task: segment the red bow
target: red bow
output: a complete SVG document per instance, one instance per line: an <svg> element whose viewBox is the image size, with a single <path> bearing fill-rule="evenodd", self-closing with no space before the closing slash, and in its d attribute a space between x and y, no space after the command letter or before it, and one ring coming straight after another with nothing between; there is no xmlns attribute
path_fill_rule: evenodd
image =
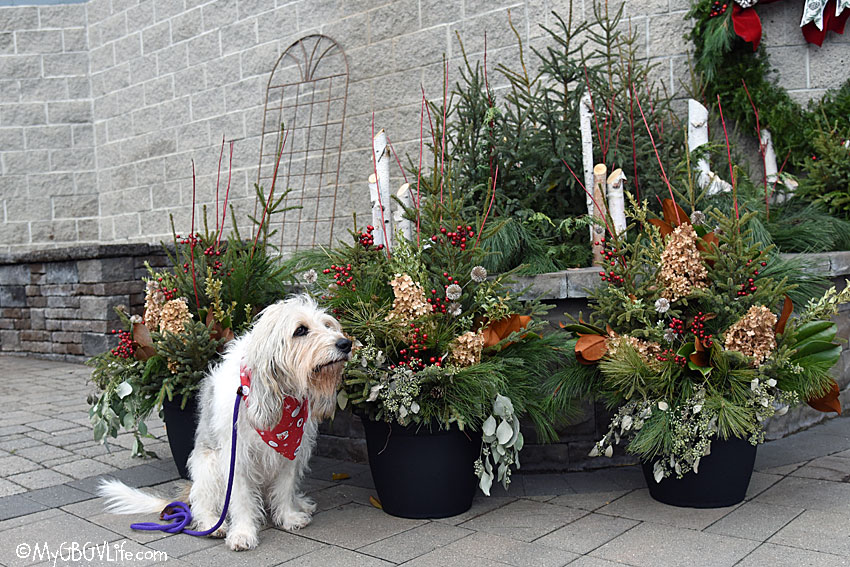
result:
<svg viewBox="0 0 850 567"><path fill-rule="evenodd" d="M823 30L818 29L813 21L802 27L802 32L807 42L821 46L828 30L839 34L843 34L845 24L850 14L850 10L844 10L839 16L835 17L836 0L829 0L823 12ZM743 8L736 3L733 5L732 20L734 31L742 39L753 44L753 51L757 50L762 36L762 25L759 17L754 7ZM761 0L760 4L767 4L778 0Z"/></svg>

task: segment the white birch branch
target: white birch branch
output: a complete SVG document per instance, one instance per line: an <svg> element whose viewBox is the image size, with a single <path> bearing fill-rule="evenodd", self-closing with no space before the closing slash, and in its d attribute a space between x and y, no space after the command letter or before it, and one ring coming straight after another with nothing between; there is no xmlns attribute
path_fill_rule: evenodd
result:
<svg viewBox="0 0 850 567"><path fill-rule="evenodd" d="M624 184L626 177L621 169L617 168L607 177L607 194L608 210L613 222L613 230L619 238L625 234L627 225L625 213Z"/></svg>
<svg viewBox="0 0 850 567"><path fill-rule="evenodd" d="M588 215L592 217L595 215L595 208L591 196L593 189L593 153L592 114L591 101L589 93L585 93L582 97L580 103L580 129L582 149L582 158L584 178L584 184L587 192L586 203ZM594 227L590 226L590 240L591 244L596 240Z"/></svg>
<svg viewBox="0 0 850 567"><path fill-rule="evenodd" d="M410 242L413 238L413 223L404 216L405 208L413 208L413 198L409 187L409 183L404 183L395 194L403 206L396 204L393 216L397 234L401 234L403 238Z"/></svg>
<svg viewBox="0 0 850 567"><path fill-rule="evenodd" d="M688 150L692 152L708 143L708 111L704 106L694 99L689 99L688 104ZM731 191L731 185L720 177L710 169L710 165L706 157L700 157L697 162L698 177L697 182L701 189L708 189L708 196Z"/></svg>
<svg viewBox="0 0 850 567"><path fill-rule="evenodd" d="M607 213L607 209L605 196L607 173L607 169L605 165L600 163L593 167L593 186L592 184L593 199L594 217L596 221L593 226L593 231L594 239L592 243L593 257L593 262L598 265L603 263L603 245L599 240L605 236L605 226Z"/></svg>
<svg viewBox="0 0 850 567"><path fill-rule="evenodd" d="M374 237L376 245L385 242L387 246L391 250L393 233L392 218L390 214L390 177L389 173L390 157L386 133L382 128L376 135L373 142L375 166L377 171L377 177L374 197L372 201L372 209L373 225L375 226ZM372 196L372 180L370 176L370 199ZM383 216L381 210L383 206Z"/></svg>

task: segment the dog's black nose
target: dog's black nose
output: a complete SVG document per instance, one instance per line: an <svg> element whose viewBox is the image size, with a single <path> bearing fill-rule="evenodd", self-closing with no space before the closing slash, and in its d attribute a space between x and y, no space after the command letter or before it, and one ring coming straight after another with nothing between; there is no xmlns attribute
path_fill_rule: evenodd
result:
<svg viewBox="0 0 850 567"><path fill-rule="evenodd" d="M335 344L336 347L343 352L347 353L351 351L352 341L346 338L340 338Z"/></svg>

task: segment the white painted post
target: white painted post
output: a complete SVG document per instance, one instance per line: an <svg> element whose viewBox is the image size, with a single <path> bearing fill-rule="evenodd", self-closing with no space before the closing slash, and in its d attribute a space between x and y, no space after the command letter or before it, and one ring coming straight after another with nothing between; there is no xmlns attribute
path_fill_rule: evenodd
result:
<svg viewBox="0 0 850 567"><path fill-rule="evenodd" d="M413 232L414 227L411 221L404 217L404 212L405 208L409 209L413 207L413 198L410 189L409 183L404 183L395 194L402 206L396 204L393 217L396 228L396 234L399 234L409 242L413 239Z"/></svg>
<svg viewBox="0 0 850 567"><path fill-rule="evenodd" d="M390 176L389 172L390 160L390 154L388 146L386 133L382 128L376 135L373 142L375 166L377 171L377 178L373 175L369 177L373 224L375 228L374 235L375 245L386 243L387 247L391 250L393 233L392 218L390 211ZM373 191L373 182L375 186Z"/></svg>
<svg viewBox="0 0 850 567"><path fill-rule="evenodd" d="M613 229L617 236L621 237L625 235L627 225L625 213L624 184L626 177L621 169L617 168L607 177L607 192L608 210L613 222Z"/></svg>
<svg viewBox="0 0 850 567"><path fill-rule="evenodd" d="M708 111L704 106L694 99L688 99L688 147L691 152L708 143ZM702 189L708 188L708 195L712 196L722 192L731 192L731 185L712 172L707 158L701 157L697 163L697 169L699 173L697 180L698 185Z"/></svg>

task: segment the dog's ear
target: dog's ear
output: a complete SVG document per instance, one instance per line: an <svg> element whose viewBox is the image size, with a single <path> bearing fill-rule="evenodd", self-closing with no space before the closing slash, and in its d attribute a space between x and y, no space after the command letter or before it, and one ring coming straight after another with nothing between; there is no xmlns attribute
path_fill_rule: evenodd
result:
<svg viewBox="0 0 850 567"><path fill-rule="evenodd" d="M251 385L249 395L249 401L246 413L249 422L254 428L262 430L271 430L280 420L282 415L283 395L277 382L269 374L266 369L254 369L251 375Z"/></svg>

